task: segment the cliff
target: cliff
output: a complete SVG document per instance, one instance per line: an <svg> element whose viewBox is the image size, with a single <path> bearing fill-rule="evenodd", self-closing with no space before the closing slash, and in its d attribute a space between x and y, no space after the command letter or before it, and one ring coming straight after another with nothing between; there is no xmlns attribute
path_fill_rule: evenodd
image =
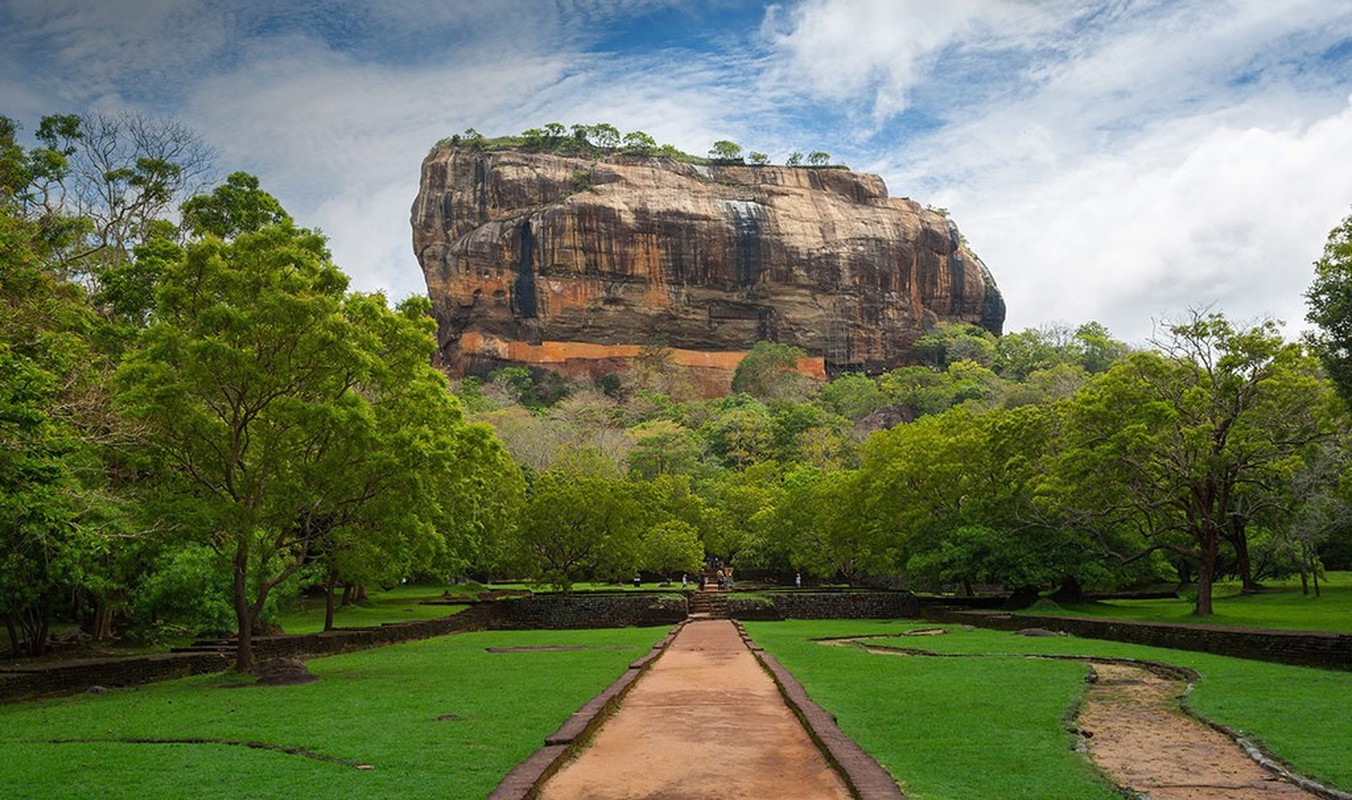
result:
<svg viewBox="0 0 1352 800"><path fill-rule="evenodd" d="M883 369L905 361L916 338L939 320L972 322L999 334L1005 305L988 270L963 244L952 222L908 199L889 198L882 178L835 168L695 165L663 159L613 155L598 160L545 153L441 148L423 161L420 191L412 209L413 242L437 316L442 360L454 372L475 371L507 361L551 368L573 375L622 371L643 345L660 342L671 348L672 360L689 367L710 393L725 389L739 359L758 339L799 345L813 357L802 368L822 375L850 369Z"/></svg>

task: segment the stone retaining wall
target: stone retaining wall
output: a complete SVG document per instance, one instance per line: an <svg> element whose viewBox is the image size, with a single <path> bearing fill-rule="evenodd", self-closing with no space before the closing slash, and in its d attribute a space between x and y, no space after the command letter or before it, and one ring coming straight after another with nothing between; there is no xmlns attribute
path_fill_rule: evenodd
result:
<svg viewBox="0 0 1352 800"><path fill-rule="evenodd" d="M785 619L887 619L914 618L919 616L919 607L913 594L904 591L848 592L829 592L795 591L769 593L763 597L738 597L735 593L727 597L726 604L728 616L733 619L749 621L767 621Z"/></svg>
<svg viewBox="0 0 1352 800"><path fill-rule="evenodd" d="M137 685L155 681L226 670L233 664L233 655L226 653L160 653L137 657L85 659L29 669L6 669L0 672L0 703L32 697L77 693L95 686L118 687Z"/></svg>
<svg viewBox="0 0 1352 800"><path fill-rule="evenodd" d="M494 601L490 605L494 614L489 627L496 629L570 629L670 625L684 621L689 613L685 597L669 594L623 593L610 595L586 593L582 594L546 594Z"/></svg>
<svg viewBox="0 0 1352 800"><path fill-rule="evenodd" d="M0 703L32 697L77 693L95 686L122 687L231 669L234 662L234 651L228 648L229 640L221 640L223 649L215 651L159 653L141 656L76 660L33 667L0 669ZM254 660L288 656L322 656L489 627L495 615L491 605L472 608L458 614L437 619L386 624L377 627L345 629L313 634L255 637L254 642Z"/></svg>
<svg viewBox="0 0 1352 800"><path fill-rule="evenodd" d="M1037 628L1064 632L1078 636L1297 665L1347 670L1352 670L1352 635L1339 633L1243 629L1214 625L1183 623L1158 623L1063 616L1018 615L927 607L924 611L924 618L937 622L969 624L1002 630Z"/></svg>

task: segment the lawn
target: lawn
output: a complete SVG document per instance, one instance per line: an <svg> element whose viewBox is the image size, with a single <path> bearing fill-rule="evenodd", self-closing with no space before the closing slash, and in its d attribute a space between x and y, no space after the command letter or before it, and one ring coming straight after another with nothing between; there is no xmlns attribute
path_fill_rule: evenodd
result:
<svg viewBox="0 0 1352 800"><path fill-rule="evenodd" d="M202 676L106 693L0 706L0 798L439 798L483 798L509 769L536 749L565 718L622 673L629 663L666 633L666 628L469 633L313 660L309 667L321 680L307 685L284 687L230 687L240 679L233 675ZM239 740L307 750L332 761L226 744L140 744L121 741L138 738ZM486 653L485 648L525 645L584 645L627 648L545 652Z"/></svg>
<svg viewBox="0 0 1352 800"><path fill-rule="evenodd" d="M1321 597L1302 595L1298 579L1265 582L1266 591L1249 595L1241 594L1237 583L1218 583L1214 599L1215 614L1207 617L1193 616L1193 603L1190 599L1112 600L1065 606L1059 606L1045 600L1026 612L1030 614L1066 614L1161 622L1192 622L1249 627L1297 630L1319 630L1352 633L1352 572L1330 572L1321 583Z"/></svg>
<svg viewBox="0 0 1352 800"><path fill-rule="evenodd" d="M420 601L441 599L443 592L458 593L458 587L453 585L429 585L415 584L398 586L390 590L371 590L363 602L351 604L345 607L335 606L334 626L338 628L375 626L383 623L432 619L448 616L466 609L465 605L425 605ZM317 632L323 629L325 603L322 597L301 599L299 607L290 609L279 615L278 621L285 633L300 634Z"/></svg>
<svg viewBox="0 0 1352 800"><path fill-rule="evenodd" d="M493 591L547 591L540 587L522 583L484 584L469 583L444 585L424 584L401 585L389 590L371 590L362 602L335 608L335 628L367 627L393 622L433 619L451 615L467 609L466 605L423 604L423 600L439 600L447 593L453 596L474 596ZM298 606L287 609L278 616L278 622L286 634L300 634L317 632L323 629L325 603L322 597L301 598ZM581 583L574 586L575 592L610 591L661 593L679 591L678 580L673 586L661 587L656 583L648 582L639 587L628 584Z"/></svg>
<svg viewBox="0 0 1352 800"><path fill-rule="evenodd" d="M1027 659L1024 653L1134 657L1191 667L1203 676L1187 702L1198 714L1244 732L1297 766L1302 773L1344 790L1352 789L1352 727L1346 724L1346 709L1352 708L1352 673L1296 667L1072 637L1021 637L1005 632L951 628L944 636L889 638L897 633L921 626L913 622L835 621L747 623L748 632L801 680L813 698L838 717L841 728L901 780L908 796L920 800L981 800L992 797L1036 797L1042 800L1108 800L1119 796L1100 779L1087 760L1072 751L1073 738L1064 723L1082 693L1087 666L1074 662ZM969 658L925 658L869 654L853 647L828 647L808 640L819 636L876 636L876 642L973 657Z"/></svg>

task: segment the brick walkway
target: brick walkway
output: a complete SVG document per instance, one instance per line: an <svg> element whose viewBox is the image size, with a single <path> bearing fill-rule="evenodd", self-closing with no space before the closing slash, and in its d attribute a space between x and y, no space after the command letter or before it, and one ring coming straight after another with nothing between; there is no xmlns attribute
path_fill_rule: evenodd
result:
<svg viewBox="0 0 1352 800"><path fill-rule="evenodd" d="M722 620L699 620L685 625L670 646L625 698L618 712L605 723L582 754L546 783L541 796L544 800L738 797L834 799L851 797L842 781L828 765L771 680L742 641L733 623Z"/></svg>

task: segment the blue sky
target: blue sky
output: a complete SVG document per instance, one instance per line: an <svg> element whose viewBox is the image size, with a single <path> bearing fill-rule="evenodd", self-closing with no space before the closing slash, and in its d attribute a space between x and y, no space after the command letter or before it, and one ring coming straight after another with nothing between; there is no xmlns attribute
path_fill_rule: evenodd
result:
<svg viewBox="0 0 1352 800"><path fill-rule="evenodd" d="M347 2L164 0L0 0L0 111L33 129L43 113L135 110L174 117L199 131L218 151L220 171L253 171L302 223L323 228L357 289L384 289L394 299L425 290L411 250L408 220L422 158L436 140L467 127L502 135L549 122L610 122L624 131L639 129L694 153L725 137L781 160L792 150L824 150L852 167L884 176L892 194L947 208L1007 295L1009 329L1098 319L1123 338L1145 340L1155 321L1194 307L1214 306L1239 320L1273 316L1297 329L1304 315L1302 295L1328 231L1352 210L1352 4L1330 0L947 0L798 0L773 3L714 0L481 0Z"/></svg>

